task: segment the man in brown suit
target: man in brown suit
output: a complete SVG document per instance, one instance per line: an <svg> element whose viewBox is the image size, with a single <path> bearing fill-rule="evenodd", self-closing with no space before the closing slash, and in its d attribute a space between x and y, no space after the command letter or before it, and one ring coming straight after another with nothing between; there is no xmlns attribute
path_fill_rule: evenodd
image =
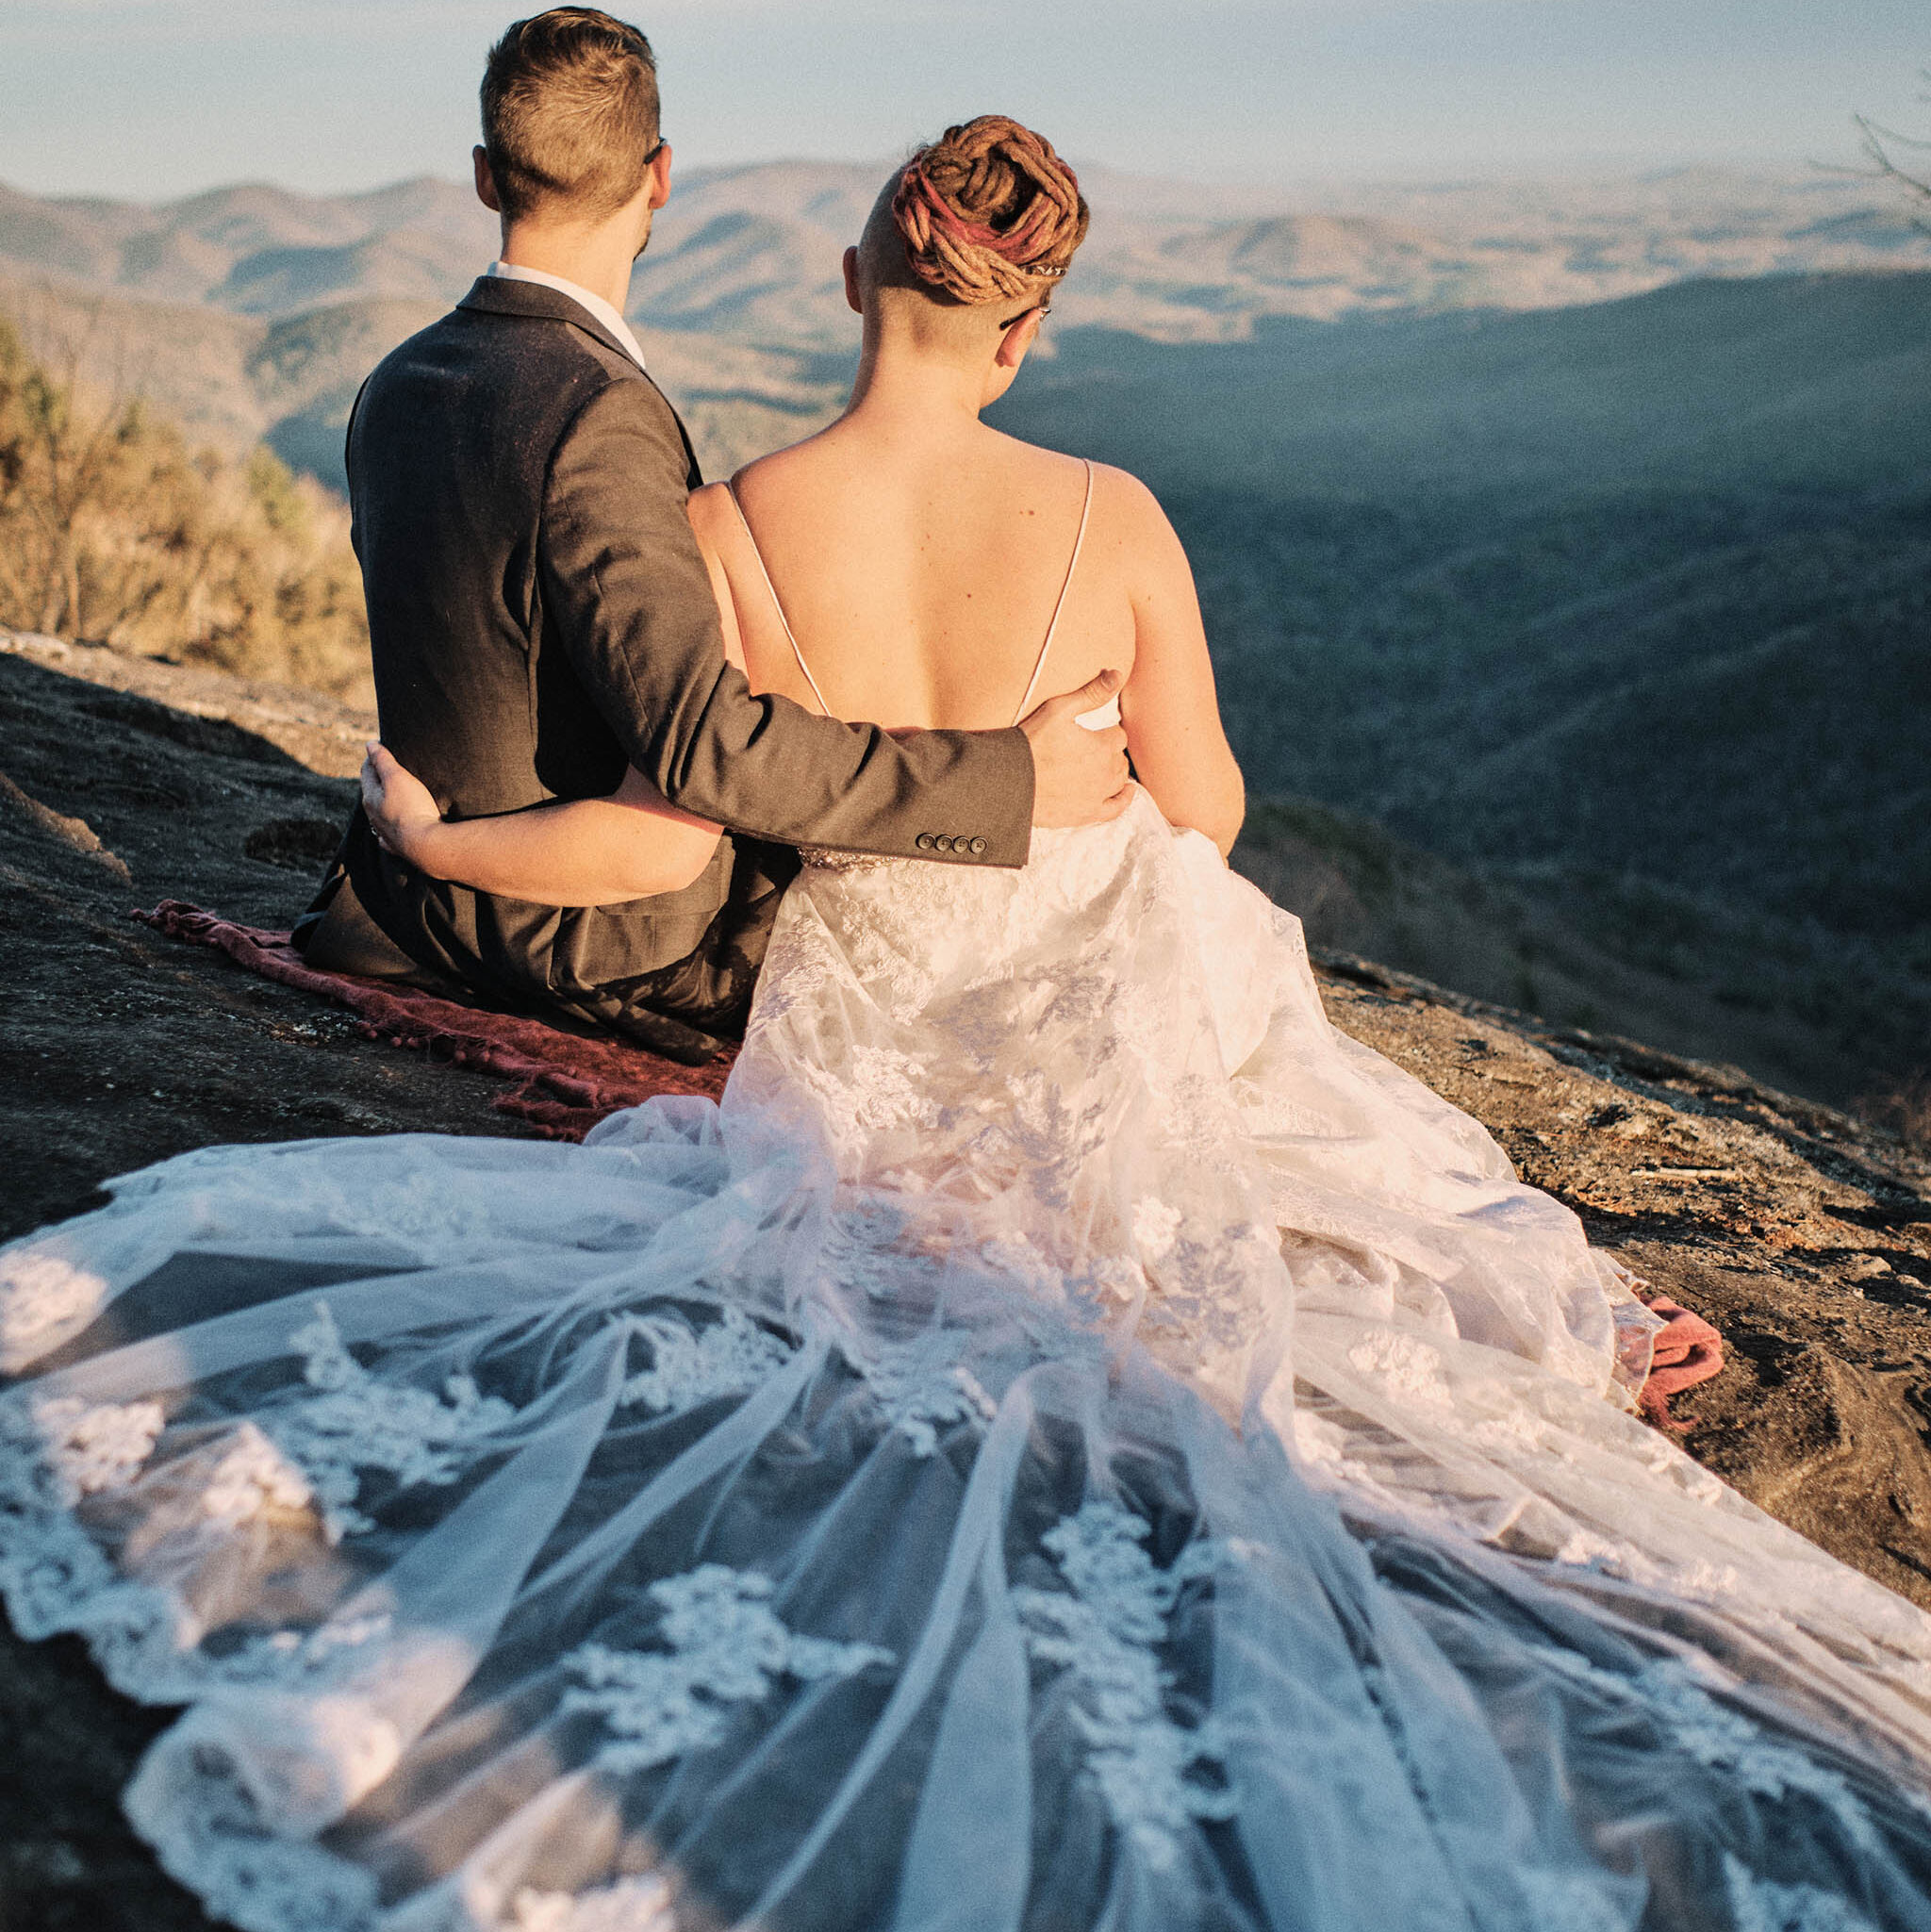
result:
<svg viewBox="0 0 1931 1932"><path fill-rule="evenodd" d="M1123 733L1080 728L1072 701L1052 701L1009 732L889 734L755 695L725 657L711 582L686 520L685 497L701 480L684 425L652 381L622 315L632 266L669 190L670 151L660 136L654 62L643 34L590 8L559 8L512 26L491 53L483 88L484 143L474 151L478 195L503 217L503 254L452 314L396 349L367 380L351 419L347 457L355 544L363 573L383 740L454 817L491 815L612 792L632 765L675 807L727 828L706 870L685 888L616 906L556 909L426 878L381 848L360 809L297 938L313 965L559 1007L687 1061L703 1058L739 1029L774 913L801 843L956 864L1021 865L1032 824L1078 824L1113 817L1128 798Z"/></svg>

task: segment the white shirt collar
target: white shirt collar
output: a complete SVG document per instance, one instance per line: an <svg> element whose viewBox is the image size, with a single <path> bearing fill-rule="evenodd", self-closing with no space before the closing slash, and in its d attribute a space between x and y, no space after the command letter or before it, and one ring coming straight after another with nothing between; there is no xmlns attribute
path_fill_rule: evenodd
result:
<svg viewBox="0 0 1931 1932"><path fill-rule="evenodd" d="M531 283L549 288L571 299L606 328L641 369L645 367L645 357L635 337L619 311L602 297L565 278L499 259L491 264L486 272L489 277Z"/></svg>

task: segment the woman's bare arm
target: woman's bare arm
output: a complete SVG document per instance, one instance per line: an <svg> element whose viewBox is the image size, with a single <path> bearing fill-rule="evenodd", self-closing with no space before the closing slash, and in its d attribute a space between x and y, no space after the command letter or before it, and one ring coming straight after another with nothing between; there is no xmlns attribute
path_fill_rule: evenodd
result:
<svg viewBox="0 0 1931 1932"><path fill-rule="evenodd" d="M728 484L702 485L687 498L686 511L709 576L722 628L725 655L731 664L750 674L731 584L722 558L722 547L738 517Z"/></svg>
<svg viewBox="0 0 1931 1932"><path fill-rule="evenodd" d="M670 807L634 768L615 793L605 798L557 802L520 812L447 822L440 817L432 795L379 744L371 744L361 779L365 810L380 842L422 872L499 896L560 907L607 905L680 890L702 876L717 848L720 828Z"/></svg>
<svg viewBox="0 0 1931 1932"><path fill-rule="evenodd" d="M1134 665L1121 696L1121 711L1135 772L1169 821L1203 832L1227 855L1245 818L1245 786L1220 720L1213 670L1191 569L1180 540L1150 491L1123 471L1106 473L1117 512L1125 520L1135 636Z"/></svg>

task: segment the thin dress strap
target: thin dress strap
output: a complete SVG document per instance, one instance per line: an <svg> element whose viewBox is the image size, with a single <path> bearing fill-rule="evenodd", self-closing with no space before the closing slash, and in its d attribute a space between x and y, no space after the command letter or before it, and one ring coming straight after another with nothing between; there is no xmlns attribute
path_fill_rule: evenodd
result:
<svg viewBox="0 0 1931 1932"><path fill-rule="evenodd" d="M1063 584L1033 671L1014 717L1015 725L1024 718L1043 672L1079 560L1089 521L1094 485L1094 466L1090 459L1082 459L1085 471L1085 487L1081 520ZM727 484L728 492L799 668L827 718L833 713L797 641L755 537L733 487Z"/></svg>
<svg viewBox="0 0 1931 1932"><path fill-rule="evenodd" d="M1024 718L1042 675L1081 553L1089 520L1094 487L1094 465L1090 459L1084 459L1085 491L1078 532L1058 599L1031 678L1015 714L1015 724Z"/></svg>
<svg viewBox="0 0 1931 1932"><path fill-rule="evenodd" d="M734 487L727 483L727 490L743 528L799 668L817 701L823 715L831 718L832 712L796 639L754 536L735 494Z"/></svg>

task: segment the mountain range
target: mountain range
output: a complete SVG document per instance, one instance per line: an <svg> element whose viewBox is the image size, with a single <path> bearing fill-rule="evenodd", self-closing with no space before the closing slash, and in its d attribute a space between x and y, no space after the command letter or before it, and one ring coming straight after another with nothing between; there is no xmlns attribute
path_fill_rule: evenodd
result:
<svg viewBox="0 0 1931 1932"><path fill-rule="evenodd" d="M1931 237L1861 176L1807 170L1746 174L1702 167L1621 179L1563 178L1384 187L1239 189L1085 171L1095 224L1035 364L1090 330L1181 346L1271 341L1282 321L1443 320L1444 334L1409 334L1424 361L1461 325L1510 313L1594 305L1691 280L1931 268ZM25 323L33 345L152 401L200 438L235 452L265 438L297 467L339 481L339 433L355 388L374 359L458 297L495 248L494 222L469 189L425 177L358 194L319 197L253 183L161 204L32 196L0 185L0 304ZM787 439L836 405L856 343L837 263L863 221L884 165L799 161L696 173L681 179L635 280L631 314L715 468ZM1324 371L1363 351L1373 365L1378 339L1345 329L1315 358ZM1411 381L1375 405L1405 450ZM1154 470L1184 469L1202 438L1168 438ZM1614 430L1620 393L1598 395L1589 427ZM1501 392L1487 412L1507 424L1512 405Z"/></svg>
<svg viewBox="0 0 1931 1932"><path fill-rule="evenodd" d="M1809 170L1752 175L1703 167L1610 182L1573 178L1401 188L1236 189L1084 171L1094 228L1059 305L1067 324L1119 326L1165 340L1238 340L1262 318L1285 314L1327 321L1362 311L1569 305L1635 293L1692 275L1742 275L1931 264L1931 240L1861 176ZM358 194L313 197L254 183L161 204L38 197L0 186L0 273L249 316L281 317L347 301L453 302L495 250L495 223L467 188L425 177ZM888 164L775 162L682 176L635 282L633 311L657 325L814 348L841 348L851 339L837 268L843 248L855 238Z"/></svg>
<svg viewBox="0 0 1931 1932"><path fill-rule="evenodd" d="M1322 801L1257 815L1243 862L1276 881L1342 876L1381 956L1441 978L1440 940L1407 928L1461 898L1516 934L1477 975L1490 997L1587 1004L1575 971L1550 964L1576 937L1683 991L1705 1055L1725 1010L1736 1016L1736 1056L1838 1099L1931 1066L1931 238L1860 178L1685 171L1629 181L1510 182L1274 195L1092 173L1095 223L1044 347L993 419L1023 436L1132 468L1162 495L1194 558L1230 732L1256 795ZM494 238L468 190L418 181L337 199L239 187L157 207L0 194L0 303L56 360L149 397L206 439L235 449L265 438L293 465L339 482L341 423L366 369L465 289ZM652 371L684 410L712 474L816 427L843 396L855 345L836 271L883 169L794 162L685 179L637 274L634 308ZM1385 829L1459 871L1381 899Z"/></svg>
<svg viewBox="0 0 1931 1932"><path fill-rule="evenodd" d="M1274 322L1242 344L1160 346L1116 332L1077 331L994 412L1019 435L1135 469L1159 490L1196 564L1230 735L1255 790L1323 800L1512 889L1598 946L1730 1008L1741 1035L1767 1015L1800 1016L1830 1035L1843 1094L1931 1068L1931 273L1896 272L1691 282L1616 302L1554 311ZM1525 969L1520 1002L1546 999L1546 976Z"/></svg>
<svg viewBox="0 0 1931 1932"><path fill-rule="evenodd" d="M1461 860L1590 861L1871 934L1931 929L1931 272L1695 282L1606 305L1528 314L1272 324L1246 344L1171 347L1103 331L1079 332L994 414L1028 438L1108 459L1153 479L1188 544L1213 623L1220 677L1242 699L1229 721L1252 783L1334 801Z"/></svg>

